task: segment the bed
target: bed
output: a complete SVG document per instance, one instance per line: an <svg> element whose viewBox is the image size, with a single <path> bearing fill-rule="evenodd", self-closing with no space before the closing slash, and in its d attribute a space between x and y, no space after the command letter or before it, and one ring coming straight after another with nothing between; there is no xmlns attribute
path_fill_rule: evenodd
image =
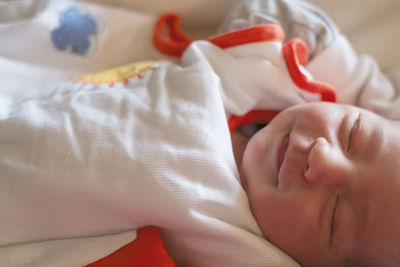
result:
<svg viewBox="0 0 400 267"><path fill-rule="evenodd" d="M113 68L133 62L166 59L178 62L177 57L164 54L153 45L154 27L162 14L173 11L180 16L183 32L194 39L205 39L211 36L217 31L222 19L231 6L235 4L235 0L195 0L183 1L173 0L159 1L125 0L109 1L102 0L84 1L73 1L19 0L19 1L0 1L0 34L2 42L0 46L0 88L6 94L34 98L45 92L36 89L50 87L61 80L67 80L87 74ZM136 263L148 266L175 266L173 262L166 251L156 228L144 228L140 232L133 229L105 234L58 240L49 239L25 244L0 244L0 265L11 266L81 266L89 264L93 266L108 266L118 264L135 264L132 255L143 255L149 252L149 257L158 257L162 261L142 262ZM353 0L349 1L339 1L311 0L317 5L327 11L342 30L349 38L357 51L373 55L386 72L399 67L396 59L400 57L397 42L400 38L397 30L400 25L400 4L398 0L370 1ZM299 266L291 258L271 244L256 239L257 249L253 254L230 252L223 248L224 242L228 246L229 240L224 240L219 244L224 257L232 256L241 259L237 266L250 262L255 266ZM151 245L131 247L145 233L145 240L151 240ZM267 261L254 259L262 254L267 255ZM214 262L214 266L221 266L221 256ZM79 35L68 35L74 30L78 29ZM4 106L9 104L0 98L0 104ZM137 254L131 254L135 249ZM345 13L343 6L347 6ZM195 264L201 266L202 262Z"/></svg>

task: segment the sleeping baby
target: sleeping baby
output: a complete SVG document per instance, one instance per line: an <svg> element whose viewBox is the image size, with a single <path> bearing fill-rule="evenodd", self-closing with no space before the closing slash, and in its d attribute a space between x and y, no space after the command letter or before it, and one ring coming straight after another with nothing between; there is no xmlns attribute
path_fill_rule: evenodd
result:
<svg viewBox="0 0 400 267"><path fill-rule="evenodd" d="M266 238L289 254L304 266L400 266L400 216L399 202L400 182L398 168L399 139L398 134L400 123L380 116L367 110L345 105L320 103L295 106L282 112L253 136L236 131L231 134L236 161L239 167L242 185L247 194L253 214ZM338 101L367 108L392 119L398 119L398 99L390 93L386 103L380 103L380 108L366 103L366 99L374 99L368 90L375 91L377 96L392 87L385 78L378 78L376 65L364 56L358 58L358 67L353 66L353 81L339 82L347 77L338 67L336 75L330 65L338 61L329 55L339 42L328 43L337 38L337 30L323 12L304 2L290 1L250 1L237 5L222 30L239 28L256 24L278 21L285 27L285 31L306 40L314 57L307 66L314 76L326 81L328 76L338 81L329 80L338 90ZM355 86L361 90L353 96L351 101L347 98L355 88L349 85L357 79L364 80L366 84ZM350 62L353 54L344 49L340 52L347 56L338 60ZM313 63L325 58L325 65L320 65L320 70L314 69ZM380 79L379 85L373 90L371 81ZM361 73L363 68L370 69L364 79ZM318 22L317 16L323 17L326 24ZM327 72L320 76L316 72ZM343 62L342 70L346 68Z"/></svg>
<svg viewBox="0 0 400 267"><path fill-rule="evenodd" d="M400 162L397 155L400 150L399 139L400 122L386 119L368 111L351 106L323 103L297 105L284 111L246 142L246 137L237 133L233 135L233 145L237 144L237 160L240 170L242 184L249 198L250 206L259 226L267 238L305 266L399 266L400 262L400 179L398 169Z"/></svg>
<svg viewBox="0 0 400 267"><path fill-rule="evenodd" d="M220 35L186 45L179 64L167 61L134 63L100 73L86 75L50 88L29 88L29 95L13 94L11 90L0 91L0 214L0 265L59 266L81 266L97 260L131 241L134 230L151 224L159 228L168 251L177 263L186 266L296 266L339 266L363 263L397 266L399 228L398 196L397 160L392 151L399 149L396 134L398 124L365 110L369 109L388 118L400 118L394 86L382 75L369 57L358 57L346 40L320 11L302 1L243 1L228 17ZM246 125L267 122L282 110L267 126L255 133ZM158 35L157 47L166 51L175 46ZM364 109L339 104L315 103L322 100L360 106ZM169 15L164 26L171 27L174 16ZM281 9L288 10L284 19L280 17Z"/></svg>

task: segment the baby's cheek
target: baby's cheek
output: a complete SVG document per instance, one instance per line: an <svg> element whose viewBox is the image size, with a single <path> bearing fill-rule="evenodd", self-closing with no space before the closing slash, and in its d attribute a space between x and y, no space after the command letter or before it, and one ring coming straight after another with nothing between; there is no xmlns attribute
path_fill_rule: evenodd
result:
<svg viewBox="0 0 400 267"><path fill-rule="evenodd" d="M260 228L266 237L272 241L275 240L280 240L284 232L287 231L287 216L286 209L283 201L281 200L278 192L274 192L271 190L265 190L263 193L260 189L260 192L253 194L252 211L257 222Z"/></svg>
<svg viewBox="0 0 400 267"><path fill-rule="evenodd" d="M255 216L257 223L267 239L276 245L290 255L295 257L300 255L299 248L305 249L307 251L312 251L311 244L316 244L320 241L314 240L315 230L315 225L312 221L312 211L303 208L301 202L292 198L287 198L285 195L277 193L264 198L264 202L256 207Z"/></svg>

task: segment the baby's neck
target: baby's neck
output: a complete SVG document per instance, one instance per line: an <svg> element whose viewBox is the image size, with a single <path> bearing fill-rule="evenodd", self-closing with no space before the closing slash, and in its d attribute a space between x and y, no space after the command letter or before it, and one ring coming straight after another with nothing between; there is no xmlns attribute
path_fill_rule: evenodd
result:
<svg viewBox="0 0 400 267"><path fill-rule="evenodd" d="M232 133L231 134L231 138L233 151L236 164L238 167L239 169L241 164L241 163L244 152L247 144L249 140L249 137L248 137L242 133L236 131Z"/></svg>

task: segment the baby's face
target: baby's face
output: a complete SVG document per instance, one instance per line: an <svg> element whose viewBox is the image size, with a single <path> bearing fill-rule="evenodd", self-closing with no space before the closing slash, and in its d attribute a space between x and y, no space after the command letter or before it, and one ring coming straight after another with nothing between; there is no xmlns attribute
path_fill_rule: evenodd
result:
<svg viewBox="0 0 400 267"><path fill-rule="evenodd" d="M254 135L250 140L245 150L240 168L243 187L248 195L252 211L262 231L268 239L301 263L307 266L339 266L341 261L356 251L361 252L390 264L390 259L400 255L400 122L395 122L384 119L370 112L350 106L324 103L297 106L282 112L267 126Z"/></svg>

